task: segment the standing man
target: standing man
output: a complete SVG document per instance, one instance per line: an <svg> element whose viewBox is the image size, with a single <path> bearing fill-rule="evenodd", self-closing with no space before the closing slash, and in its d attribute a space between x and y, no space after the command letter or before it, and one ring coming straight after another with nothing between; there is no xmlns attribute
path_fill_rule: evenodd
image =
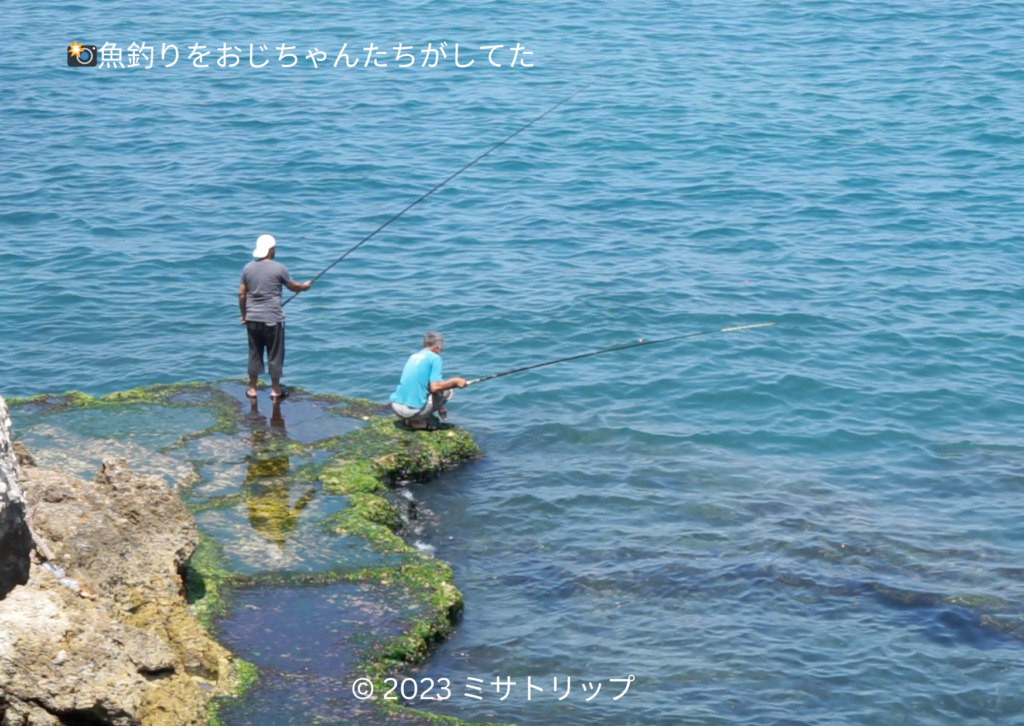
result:
<svg viewBox="0 0 1024 726"><path fill-rule="evenodd" d="M247 327L249 350L249 387L245 395L255 399L257 392L258 376L265 372L262 352L266 349L272 384L271 399L277 400L283 397L280 386L285 350L285 330L281 294L282 285L295 293L308 290L313 282L298 283L293 280L285 266L275 260L276 240L272 235L264 234L258 238L253 255L255 259L247 264L242 272L238 295L241 323Z"/></svg>
<svg viewBox="0 0 1024 726"><path fill-rule="evenodd" d="M448 414L444 404L451 398L454 388L463 388L468 384L464 378L456 377L446 380L442 380L442 360L440 355L443 349L443 337L441 333L432 331L426 333L423 339L423 349L411 356L404 367L398 387L390 397L394 411L408 428L417 429L436 430L440 426L432 414L436 411L443 419Z"/></svg>

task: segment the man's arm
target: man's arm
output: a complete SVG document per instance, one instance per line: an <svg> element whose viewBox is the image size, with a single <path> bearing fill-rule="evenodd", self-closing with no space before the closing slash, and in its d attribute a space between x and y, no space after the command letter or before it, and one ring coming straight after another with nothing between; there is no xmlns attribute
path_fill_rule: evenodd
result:
<svg viewBox="0 0 1024 726"><path fill-rule="evenodd" d="M284 284L289 290L296 293L305 291L311 288L312 282L311 280L303 283L299 283L292 280L290 280Z"/></svg>
<svg viewBox="0 0 1024 726"><path fill-rule="evenodd" d="M238 293L238 301L241 317L241 323L246 324L246 304L247 288L245 283L240 283Z"/></svg>
<svg viewBox="0 0 1024 726"><path fill-rule="evenodd" d="M464 388L467 384L466 379L459 377L454 377L447 380L439 381L431 381L428 386L430 393L434 393L455 388Z"/></svg>

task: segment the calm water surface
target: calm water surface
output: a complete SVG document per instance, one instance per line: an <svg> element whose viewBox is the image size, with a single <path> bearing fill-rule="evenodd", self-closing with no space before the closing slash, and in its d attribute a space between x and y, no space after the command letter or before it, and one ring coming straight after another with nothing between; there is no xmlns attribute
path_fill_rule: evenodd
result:
<svg viewBox="0 0 1024 726"><path fill-rule="evenodd" d="M393 224L288 307L286 383L384 400L425 329L446 332L446 372L473 376L634 340L775 319L774 328L625 352L501 379L459 393L451 410L487 450L487 458L414 492L433 513L414 536L451 564L467 599L464 621L418 675L452 679L454 697L430 709L469 718L548 724L1023 724L1024 462L1024 288L1024 7L1018 3L914 2L385 3L340 7L302 3L196 3L177 11L151 1L68 5L7 0L0 185L0 382L5 396L78 389L96 394L140 385L243 375L246 345L235 307L236 278L258 233L277 234L280 259L302 280L461 165L583 84L594 85ZM472 68L410 68L248 67L248 44L337 50L414 44L526 45L535 68L491 68L479 50ZM169 69L68 69L62 55L71 42L177 44L184 58ZM191 67L186 46L245 48L236 69ZM464 696L468 677L486 680L481 701ZM490 683L501 676L518 683L504 701ZM269 706L246 723L277 724ZM617 679L636 677L620 700Z"/></svg>

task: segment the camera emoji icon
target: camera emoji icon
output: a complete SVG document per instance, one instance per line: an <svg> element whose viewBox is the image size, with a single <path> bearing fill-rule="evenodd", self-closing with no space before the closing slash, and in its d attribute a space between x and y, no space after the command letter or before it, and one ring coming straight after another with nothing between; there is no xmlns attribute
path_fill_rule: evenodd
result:
<svg viewBox="0 0 1024 726"><path fill-rule="evenodd" d="M68 45L67 56L67 64L71 67L93 67L97 65L97 46L93 45L86 45L75 42Z"/></svg>

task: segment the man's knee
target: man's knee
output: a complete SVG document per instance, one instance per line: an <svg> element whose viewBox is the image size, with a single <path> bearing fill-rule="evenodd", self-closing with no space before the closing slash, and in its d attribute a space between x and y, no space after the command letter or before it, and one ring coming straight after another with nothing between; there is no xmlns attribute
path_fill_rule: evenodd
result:
<svg viewBox="0 0 1024 726"><path fill-rule="evenodd" d="M392 409L396 415L404 420L411 420L419 418L425 418L428 414L423 411L423 409L415 409L392 401Z"/></svg>
<svg viewBox="0 0 1024 726"><path fill-rule="evenodd" d="M451 400L454 392L452 388L447 390L435 392L431 395L434 408L443 407L445 403Z"/></svg>

